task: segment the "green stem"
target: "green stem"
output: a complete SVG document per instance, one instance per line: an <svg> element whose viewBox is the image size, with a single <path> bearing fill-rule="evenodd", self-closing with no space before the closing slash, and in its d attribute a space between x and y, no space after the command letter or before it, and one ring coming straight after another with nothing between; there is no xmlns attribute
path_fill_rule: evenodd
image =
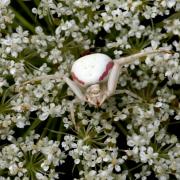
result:
<svg viewBox="0 0 180 180"><path fill-rule="evenodd" d="M34 26L29 23L25 18L21 16L19 12L18 12L13 8L11 6L11 9L14 13L16 18L27 28L32 32L34 33L35 31L34 30Z"/></svg>
<svg viewBox="0 0 180 180"><path fill-rule="evenodd" d="M11 106L8 104L1 104L0 107L0 114L6 113L12 111Z"/></svg>
<svg viewBox="0 0 180 180"><path fill-rule="evenodd" d="M50 34L54 34L53 28L54 30L54 25L52 20L51 17L52 19L50 12L49 13L45 18L44 16L44 19L47 25L47 29L52 33Z"/></svg>
<svg viewBox="0 0 180 180"><path fill-rule="evenodd" d="M124 162L124 164L122 164L122 166L124 170L128 170L128 176L129 180L133 179L133 177L131 171L129 171L127 166Z"/></svg>
<svg viewBox="0 0 180 180"><path fill-rule="evenodd" d="M128 170L128 172L131 172L140 167L144 165L143 164L142 162L141 164L139 164L136 166Z"/></svg>
<svg viewBox="0 0 180 180"><path fill-rule="evenodd" d="M26 60L31 59L38 55L38 53L37 52L33 52L23 58Z"/></svg>
<svg viewBox="0 0 180 180"><path fill-rule="evenodd" d="M45 128L44 129L41 135L41 138L45 136L48 130L48 128L52 122L52 120L53 119L49 118Z"/></svg>
<svg viewBox="0 0 180 180"><path fill-rule="evenodd" d="M54 33L53 28L54 25L52 20L51 17L52 19L50 12L48 16L47 14L46 18L45 16L44 19L47 25L47 29L53 34ZM40 1L39 0L35 0L34 2L37 7L37 9L40 3Z"/></svg>
<svg viewBox="0 0 180 180"><path fill-rule="evenodd" d="M57 121L55 120L57 119L53 119L51 126L51 129L55 129ZM48 138L51 139L52 139L52 138L54 134L53 132L52 134L51 130L49 134L48 132Z"/></svg>
<svg viewBox="0 0 180 180"><path fill-rule="evenodd" d="M23 137L26 137L30 132L31 131L35 129L42 121L38 119L35 119L34 121L23 135Z"/></svg>
<svg viewBox="0 0 180 180"><path fill-rule="evenodd" d="M62 118L60 124L59 128L59 132L62 132L64 128L64 124ZM60 141L61 143L62 133L58 133L57 137L57 141Z"/></svg>
<svg viewBox="0 0 180 180"><path fill-rule="evenodd" d="M169 145L166 149L162 150L165 152L169 152L168 151L175 146L175 144L173 144Z"/></svg>
<svg viewBox="0 0 180 180"><path fill-rule="evenodd" d="M175 13L170 16L164 20L160 22L155 25L156 28L162 28L164 25L164 21L170 20L177 19L180 17L180 11L179 11Z"/></svg>
<svg viewBox="0 0 180 180"><path fill-rule="evenodd" d="M30 10L27 6L22 0L19 0L17 1L18 3L21 7L34 22L35 18L31 11Z"/></svg>
<svg viewBox="0 0 180 180"><path fill-rule="evenodd" d="M40 2L39 0L34 0L36 6L38 6Z"/></svg>
<svg viewBox="0 0 180 180"><path fill-rule="evenodd" d="M120 122L115 122L115 123L117 126L126 137L128 134L129 134L125 128L124 128Z"/></svg>
<svg viewBox="0 0 180 180"><path fill-rule="evenodd" d="M180 122L180 121L176 121L178 122L171 122L167 125L172 125L179 124Z"/></svg>

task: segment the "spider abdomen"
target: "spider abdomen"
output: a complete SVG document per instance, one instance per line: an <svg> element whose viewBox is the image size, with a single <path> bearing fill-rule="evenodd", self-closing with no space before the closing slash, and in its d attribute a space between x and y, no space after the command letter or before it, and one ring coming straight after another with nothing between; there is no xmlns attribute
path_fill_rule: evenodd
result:
<svg viewBox="0 0 180 180"><path fill-rule="evenodd" d="M71 71L73 80L75 81L82 86L88 86L94 84L95 84L106 81L108 78L109 73L113 66L113 62L111 58L108 56L104 54L98 53L94 53L96 54L85 55L87 56L82 57L75 61L72 67L72 69Z"/></svg>

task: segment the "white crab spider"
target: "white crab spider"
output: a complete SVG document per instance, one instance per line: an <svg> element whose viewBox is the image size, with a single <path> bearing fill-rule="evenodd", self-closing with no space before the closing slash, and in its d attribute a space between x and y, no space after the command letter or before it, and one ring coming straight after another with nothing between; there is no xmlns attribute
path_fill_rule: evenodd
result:
<svg viewBox="0 0 180 180"><path fill-rule="evenodd" d="M171 52L164 50L154 50L152 51L139 53L126 57L121 57L123 58L113 60L108 56L104 54L98 53L87 55L83 57L82 57L75 61L72 67L72 68L71 72L73 81L67 77L63 78L69 86L76 95L81 101L85 101L93 105L97 106L101 106L104 101L115 93L116 88L120 71L120 69L123 65L134 62L136 59L150 54L163 53L171 53Z"/></svg>
<svg viewBox="0 0 180 180"><path fill-rule="evenodd" d="M101 106L104 101L115 93L116 88L120 71L120 69L123 65L128 64L133 62L138 58L146 56L151 54L164 53L170 53L172 52L166 50L162 50L158 49L160 50L154 50L147 52L142 52L126 57L121 57L123 58L113 60L108 56L104 54L98 53L87 55L76 60L73 65L71 70L72 80L71 79L67 77L63 77L64 80L68 85L80 101L89 103L96 106ZM33 81L45 79L55 79L62 78L55 75L48 75L42 77L36 78L32 80L25 82L25 84L29 83Z"/></svg>

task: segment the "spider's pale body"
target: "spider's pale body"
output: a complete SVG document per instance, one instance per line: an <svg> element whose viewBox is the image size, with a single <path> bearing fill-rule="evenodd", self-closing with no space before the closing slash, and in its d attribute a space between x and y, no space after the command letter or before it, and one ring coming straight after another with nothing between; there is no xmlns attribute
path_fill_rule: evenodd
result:
<svg viewBox="0 0 180 180"><path fill-rule="evenodd" d="M90 85L96 84L102 82L107 81L107 76L108 78L109 73L113 66L113 62L111 58L108 56L104 54L98 53L94 53L96 54L85 55L87 56L82 57L75 61L72 67L71 73L72 75L72 79L81 86L86 87Z"/></svg>
<svg viewBox="0 0 180 180"><path fill-rule="evenodd" d="M96 54L85 55L87 56L82 57L75 61L72 67L71 72L73 81L79 85L81 87L86 88L84 99L94 105L99 106L105 99L107 97L105 93L105 87L104 83L107 82L110 72L113 67L114 63L110 57L104 54L98 53L94 53Z"/></svg>

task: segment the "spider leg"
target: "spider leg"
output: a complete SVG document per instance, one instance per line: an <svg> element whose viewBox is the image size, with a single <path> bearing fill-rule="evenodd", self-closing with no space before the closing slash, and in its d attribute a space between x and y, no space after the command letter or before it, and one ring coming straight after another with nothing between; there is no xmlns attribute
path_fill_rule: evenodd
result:
<svg viewBox="0 0 180 180"><path fill-rule="evenodd" d="M119 74L120 74L120 69L121 67L119 63L115 61L114 60L114 65L109 75L108 81L107 84L107 97L108 97L114 94L115 91L117 86Z"/></svg>
<svg viewBox="0 0 180 180"><path fill-rule="evenodd" d="M61 79L63 78L59 75L57 74L54 74L50 75L45 75L31 79L22 83L21 86L27 85L28 84L32 84L36 82L37 81L41 81L45 79L48 80L52 80L52 79L56 80Z"/></svg>
<svg viewBox="0 0 180 180"><path fill-rule="evenodd" d="M57 74L52 74L54 75L46 75L34 78L30 80L26 81L22 84L20 86L21 88L28 84L32 84L36 82L36 81L40 81L45 79L48 80L54 79L54 80L58 79L57 80L59 79L64 80L75 94L79 99L81 101L85 101L85 97L80 89L76 83L67 77L61 77L61 76Z"/></svg>
<svg viewBox="0 0 180 180"><path fill-rule="evenodd" d="M76 128L76 124L74 112L74 104L72 103L69 104L70 114L71 120L75 128Z"/></svg>
<svg viewBox="0 0 180 180"><path fill-rule="evenodd" d="M162 50L164 49L160 50L162 49L156 49L158 50L153 50L146 52L142 52L135 54L132 55L127 57L123 57L119 59L115 59L114 61L120 65L122 66L126 64L132 63L133 62L138 58L140 58L148 55L161 53L161 54L165 53L172 54L172 52L167 50Z"/></svg>
<svg viewBox="0 0 180 180"><path fill-rule="evenodd" d="M80 100L81 101L85 102L83 101L85 101L85 97L83 93L77 84L69 78L67 77L62 78L64 79L64 80L68 85L74 93Z"/></svg>
<svg viewBox="0 0 180 180"><path fill-rule="evenodd" d="M172 52L171 51L158 49L159 50L154 50L147 52L141 52L127 57L123 57L119 59L116 59L112 62L114 62L114 65L109 75L107 87L107 95L108 97L114 94L117 86L119 74L120 74L120 70L123 65L128 64L133 62L138 58L146 56L151 54L164 53L172 54Z"/></svg>

